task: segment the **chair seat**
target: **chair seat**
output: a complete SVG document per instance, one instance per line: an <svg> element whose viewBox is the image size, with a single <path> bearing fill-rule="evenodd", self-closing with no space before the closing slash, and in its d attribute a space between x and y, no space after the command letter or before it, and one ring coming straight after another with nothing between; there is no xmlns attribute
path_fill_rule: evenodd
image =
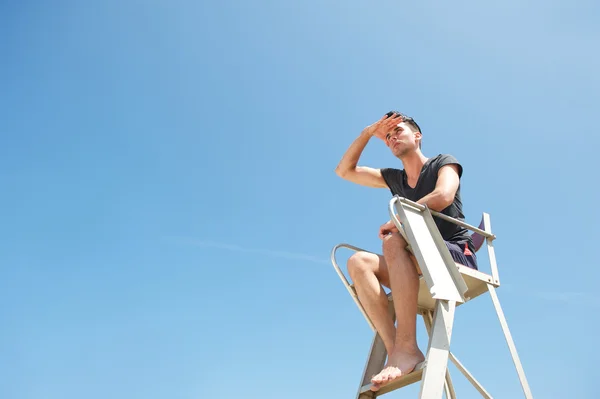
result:
<svg viewBox="0 0 600 399"><path fill-rule="evenodd" d="M467 302L488 291L488 284L493 282L492 276L477 270L472 269L468 267L457 264L458 269L462 276L467 286L467 290L464 295ZM420 285L418 299L418 305L421 309L433 311L435 308L435 299L432 298L425 280L421 275L420 281ZM457 307L463 303L456 303ZM391 301L391 295L388 296Z"/></svg>
<svg viewBox="0 0 600 399"><path fill-rule="evenodd" d="M494 285L492 276L477 270L472 269L468 267L457 264L457 267L463 278L467 286L467 290L464 295L467 302L488 291L488 284ZM421 275L418 299L418 307L422 310L426 310L433 311L435 308L435 299L432 298L425 280ZM392 299L392 292L387 295L390 302ZM355 291L354 284L350 284L351 288ZM455 304L459 307L462 303Z"/></svg>

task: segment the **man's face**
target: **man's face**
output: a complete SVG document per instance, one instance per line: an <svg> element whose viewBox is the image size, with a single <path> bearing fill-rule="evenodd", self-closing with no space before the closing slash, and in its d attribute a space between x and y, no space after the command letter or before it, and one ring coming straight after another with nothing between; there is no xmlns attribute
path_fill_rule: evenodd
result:
<svg viewBox="0 0 600 399"><path fill-rule="evenodd" d="M417 139L420 139L420 133L417 131L413 131L409 125L404 122L402 122L389 131L386 137L386 144L395 156L402 156L408 152L416 150L419 146L419 143Z"/></svg>

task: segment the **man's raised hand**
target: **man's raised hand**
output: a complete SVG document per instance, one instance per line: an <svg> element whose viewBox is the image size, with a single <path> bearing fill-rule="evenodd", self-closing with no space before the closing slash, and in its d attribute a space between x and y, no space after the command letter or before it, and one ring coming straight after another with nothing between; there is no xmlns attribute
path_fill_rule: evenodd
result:
<svg viewBox="0 0 600 399"><path fill-rule="evenodd" d="M393 114L389 117L387 113L379 120L371 125L367 126L363 131L366 135L377 137L385 142L386 140L386 134L403 121L403 117L398 114Z"/></svg>

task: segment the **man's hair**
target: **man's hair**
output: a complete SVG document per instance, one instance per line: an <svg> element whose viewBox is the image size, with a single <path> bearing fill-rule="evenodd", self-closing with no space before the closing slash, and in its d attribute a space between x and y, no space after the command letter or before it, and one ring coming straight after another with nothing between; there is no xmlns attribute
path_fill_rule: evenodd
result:
<svg viewBox="0 0 600 399"><path fill-rule="evenodd" d="M421 129L414 119L398 111L394 110L393 110L385 114L389 117L393 115L400 115L405 123L410 126L413 131L417 131L421 133L422 133ZM419 144L419 148L421 148L422 138Z"/></svg>

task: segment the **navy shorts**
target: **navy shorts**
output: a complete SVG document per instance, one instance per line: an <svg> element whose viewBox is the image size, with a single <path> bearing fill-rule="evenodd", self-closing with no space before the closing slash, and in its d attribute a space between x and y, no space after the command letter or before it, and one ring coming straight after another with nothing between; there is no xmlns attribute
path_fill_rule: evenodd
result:
<svg viewBox="0 0 600 399"><path fill-rule="evenodd" d="M473 269L478 270L477 263L476 255L469 250L467 243L463 243L451 242L445 241L447 247L452 257L456 263L460 264Z"/></svg>

